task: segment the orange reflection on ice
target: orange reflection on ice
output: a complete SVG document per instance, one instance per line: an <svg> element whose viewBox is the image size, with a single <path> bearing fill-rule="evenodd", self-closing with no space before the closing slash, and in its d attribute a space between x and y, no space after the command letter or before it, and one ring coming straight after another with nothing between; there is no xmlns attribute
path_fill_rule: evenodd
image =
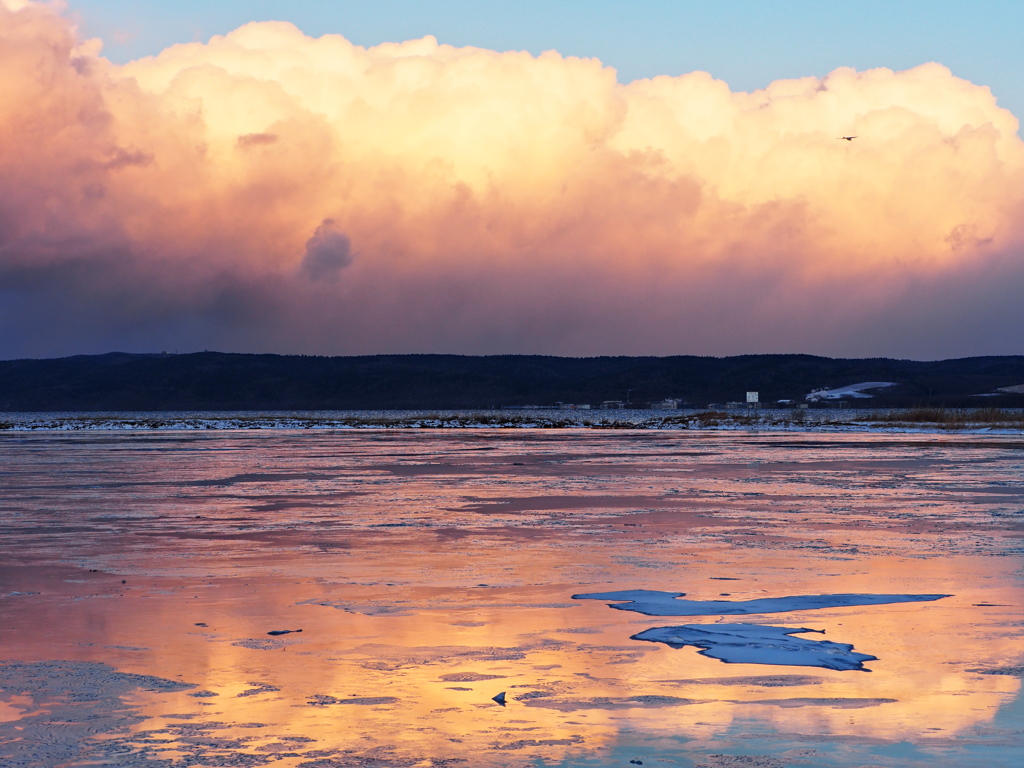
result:
<svg viewBox="0 0 1024 768"><path fill-rule="evenodd" d="M32 436L8 456L12 517L6 535L20 546L21 563L3 568L4 657L28 664L60 658L192 685L185 689L134 690L129 700L143 715L127 743L140 750L159 741L168 756L211 757L204 750L278 756L283 767L346 755L398 762L459 757L487 766L611 756L631 734L727 747L738 734L804 734L821 740L855 738L884 744L961 738L993 724L1001 708L1021 694L1019 676L992 673L1019 665L1021 593L1014 558L990 556L1012 545L1003 510L1009 495L982 492L1016 466L1017 450L948 446L923 458L911 439L720 437L626 434L505 436L471 434L282 435L92 439ZM878 657L861 672L723 662L629 637L654 626L738 621L825 630L823 637ZM647 617L569 598L576 592L633 588L679 590L695 601L833 593L950 593L944 600L733 617ZM29 722L32 703L5 689L0 721ZM491 699L504 690L507 707Z"/></svg>

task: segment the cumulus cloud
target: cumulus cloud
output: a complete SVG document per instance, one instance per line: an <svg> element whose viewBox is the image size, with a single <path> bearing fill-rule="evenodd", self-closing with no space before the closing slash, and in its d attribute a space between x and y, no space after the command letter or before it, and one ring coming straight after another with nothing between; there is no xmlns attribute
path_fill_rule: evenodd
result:
<svg viewBox="0 0 1024 768"><path fill-rule="evenodd" d="M361 48L334 34L311 39L286 22L250 24L207 43L182 44L123 66L113 65L53 7L24 0L0 1L0 356L32 356L129 348L210 348L328 353L419 352L532 352L558 354L722 354L776 351L923 357L1019 352L1024 313L1017 288L1024 286L1024 150L1016 119L987 90L932 62L904 72L838 70L741 94L703 72L624 83L597 60L444 46L432 38Z"/></svg>

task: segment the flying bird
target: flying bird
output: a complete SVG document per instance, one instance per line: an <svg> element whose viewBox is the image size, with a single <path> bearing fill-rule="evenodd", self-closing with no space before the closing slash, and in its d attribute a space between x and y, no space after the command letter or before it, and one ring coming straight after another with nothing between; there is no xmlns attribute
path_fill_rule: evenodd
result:
<svg viewBox="0 0 1024 768"><path fill-rule="evenodd" d="M842 137L838 137L839 140L844 140L851 141L856 138L858 137L856 136L844 136Z"/></svg>

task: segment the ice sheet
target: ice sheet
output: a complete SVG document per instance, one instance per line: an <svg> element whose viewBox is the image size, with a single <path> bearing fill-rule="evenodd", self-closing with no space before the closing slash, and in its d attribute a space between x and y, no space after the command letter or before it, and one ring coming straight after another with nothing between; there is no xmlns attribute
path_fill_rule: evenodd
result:
<svg viewBox="0 0 1024 768"><path fill-rule="evenodd" d="M587 767L734 765L805 760L829 768L926 763L929 768L1019 768L1024 746L1020 712L1024 633L1018 509L1024 509L1020 437L951 434L919 436L662 433L622 430L210 431L185 433L0 433L0 484L3 488L0 661L34 665L35 672L0 673L0 765L97 764L135 768L199 765L413 766L465 760L459 768ZM719 623L826 629L797 637L854 644L853 650L882 657L867 675L818 667L733 664L629 636L657 626ZM571 593L635 589L690 591L682 600L742 601L791 595L957 591L956 599L746 616L659 617L605 610L607 601L569 600ZM82 684L35 667L41 658L108 667L69 668ZM109 675L133 672L197 687L165 690ZM303 633L268 636L270 630L302 627ZM508 707L490 700L505 689Z"/></svg>
<svg viewBox="0 0 1024 768"><path fill-rule="evenodd" d="M715 600L707 601L679 600L687 593L637 589L597 593L586 593L573 595L573 599L592 599L624 602L609 605L616 609L636 612L652 616L683 616L744 615L854 606L879 605L897 603L934 601L952 595L940 594L837 594L790 596L739 601Z"/></svg>
<svg viewBox="0 0 1024 768"><path fill-rule="evenodd" d="M664 643L674 648L689 646L701 648L700 654L729 663L742 663L821 667L834 670L865 670L863 662L878 659L871 655L854 652L852 645L824 640L813 640L791 636L796 634L819 631L806 628L793 628L747 624L725 624L697 625L652 628L633 636L633 639Z"/></svg>

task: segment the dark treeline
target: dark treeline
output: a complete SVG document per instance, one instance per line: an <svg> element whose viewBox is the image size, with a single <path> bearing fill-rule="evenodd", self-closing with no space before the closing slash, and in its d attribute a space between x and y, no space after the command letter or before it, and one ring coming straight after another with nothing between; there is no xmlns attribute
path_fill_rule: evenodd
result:
<svg viewBox="0 0 1024 768"><path fill-rule="evenodd" d="M930 362L884 359L835 359L805 355L751 355L719 358L690 356L577 358L538 356L385 355L338 357L288 356L206 352L190 354L111 354L56 359L0 361L0 411L21 411L451 409L555 404L559 402L599 405L604 401L621 400L641 408L670 397L695 407L743 400L748 389L759 391L762 403L790 400L800 402L815 388L844 386L867 381L897 381L898 386L875 391L872 399L852 401L850 405L872 407L942 406L949 407L1024 407L1024 394L981 395L1024 384L1024 356L982 357Z"/></svg>

